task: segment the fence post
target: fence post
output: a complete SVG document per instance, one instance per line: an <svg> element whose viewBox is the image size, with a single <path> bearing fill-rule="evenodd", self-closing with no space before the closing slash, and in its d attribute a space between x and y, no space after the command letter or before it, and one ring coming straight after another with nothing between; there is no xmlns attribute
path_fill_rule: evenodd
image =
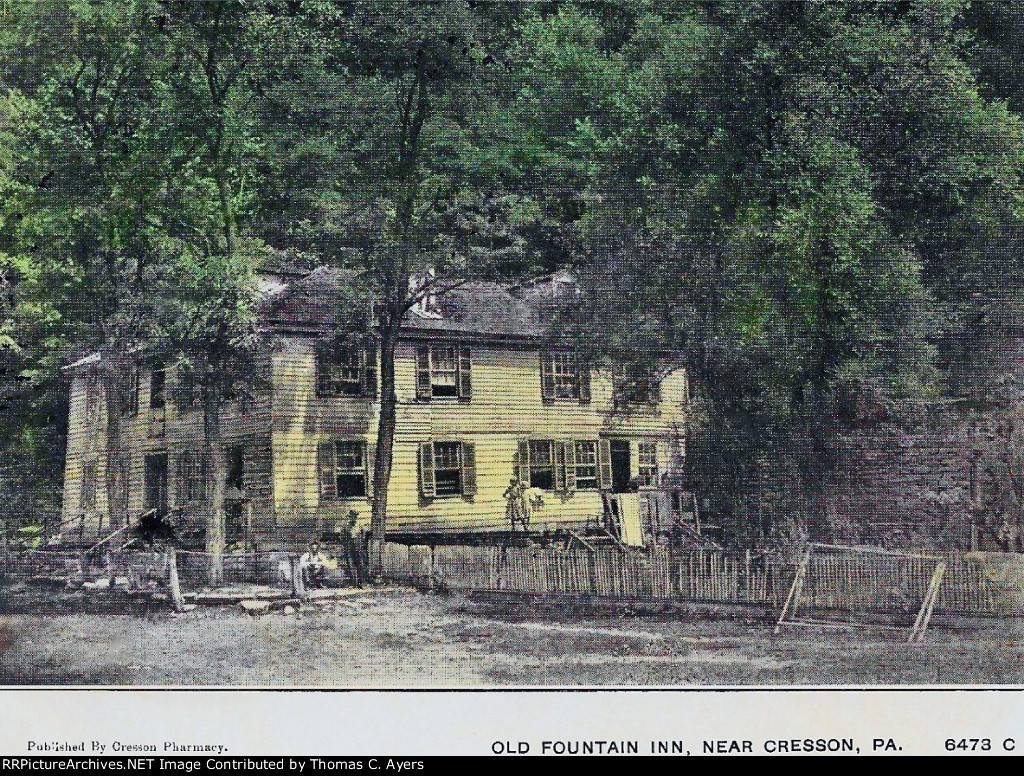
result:
<svg viewBox="0 0 1024 776"><path fill-rule="evenodd" d="M744 581L743 585L744 599L749 603L751 599L751 553L748 547L744 552Z"/></svg>
<svg viewBox="0 0 1024 776"><path fill-rule="evenodd" d="M496 586L496 590L501 591L502 589L502 578L506 560L506 553L507 547L503 544L499 549L498 567L497 571Z"/></svg>
<svg viewBox="0 0 1024 776"><path fill-rule="evenodd" d="M167 561L169 580L169 586L172 603L175 612L180 612L184 611L184 602L181 592L176 559L176 549L172 547L167 550Z"/></svg>

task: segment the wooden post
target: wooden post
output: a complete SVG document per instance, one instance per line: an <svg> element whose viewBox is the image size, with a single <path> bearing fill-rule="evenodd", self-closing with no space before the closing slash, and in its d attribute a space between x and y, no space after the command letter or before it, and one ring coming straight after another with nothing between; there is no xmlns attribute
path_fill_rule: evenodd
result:
<svg viewBox="0 0 1024 776"><path fill-rule="evenodd" d="M176 559L176 549L172 546L167 552L167 559L169 582L169 588L173 607L175 612L180 612L184 611L184 602L181 592Z"/></svg>
<svg viewBox="0 0 1024 776"><path fill-rule="evenodd" d="M812 548L808 545L798 568L787 598L773 633L779 634L788 614L795 614L799 603L799 599L803 588L804 579L811 556Z"/></svg>

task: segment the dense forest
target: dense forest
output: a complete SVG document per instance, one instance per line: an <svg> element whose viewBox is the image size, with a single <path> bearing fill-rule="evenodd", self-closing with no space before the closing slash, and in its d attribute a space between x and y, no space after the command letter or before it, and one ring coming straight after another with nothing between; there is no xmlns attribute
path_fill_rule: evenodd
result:
<svg viewBox="0 0 1024 776"><path fill-rule="evenodd" d="M693 477L735 538L742 541L751 484L775 477L786 483L786 533L823 521L838 435L865 422L900 419L922 403L941 401L986 371L976 360L1013 335L1024 305L1020 288L1024 226L1024 11L1017 3L917 0L902 2L652 2L341 2L337 0L14 0L0 4L0 513L8 529L59 511L68 386L62 367L87 353L102 352L113 439L131 353L152 353L184 374L205 414L206 444L216 450L221 400L259 387L251 353L260 345L255 273L263 263L284 257L353 270L346 326L373 337L380 350L382 408L375 481L387 483L394 414L392 356L403 314L419 298L476 277L512 281L564 267L575 268L583 291L561 318L590 360L643 373L667 352L692 375L695 407L688 462ZM374 528L384 528L387 488L375 488Z"/></svg>

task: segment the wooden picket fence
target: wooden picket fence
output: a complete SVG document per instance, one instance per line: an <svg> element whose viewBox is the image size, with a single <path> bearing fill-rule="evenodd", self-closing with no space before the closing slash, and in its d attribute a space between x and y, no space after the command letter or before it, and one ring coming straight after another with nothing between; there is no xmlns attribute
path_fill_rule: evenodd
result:
<svg viewBox="0 0 1024 776"><path fill-rule="evenodd" d="M624 551L613 548L560 548L402 545L388 543L381 553L381 569L385 579L464 592L499 592L733 604L752 604L770 608L782 607L797 568L795 559L713 549L675 551L664 548ZM923 557L861 555L857 553L830 553L812 557L802 597L803 607L856 612L912 612L919 608L936 563ZM1019 602L1000 601L982 564L967 556L947 556L947 571L934 610L940 614L1022 614Z"/></svg>

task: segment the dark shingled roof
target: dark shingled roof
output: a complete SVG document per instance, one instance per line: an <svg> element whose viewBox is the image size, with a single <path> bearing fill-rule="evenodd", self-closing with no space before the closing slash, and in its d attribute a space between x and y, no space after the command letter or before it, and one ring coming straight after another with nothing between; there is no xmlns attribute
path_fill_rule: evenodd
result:
<svg viewBox="0 0 1024 776"><path fill-rule="evenodd" d="M489 336L535 338L544 336L545 330L537 310L511 293L506 287L494 282L472 281L440 295L437 301L439 310L431 315L412 310L405 315L406 332L441 333L456 333ZM333 327L336 312L349 296L344 291L356 274L352 271L333 267L321 266L277 292L264 302L268 323L285 328L327 330Z"/></svg>

